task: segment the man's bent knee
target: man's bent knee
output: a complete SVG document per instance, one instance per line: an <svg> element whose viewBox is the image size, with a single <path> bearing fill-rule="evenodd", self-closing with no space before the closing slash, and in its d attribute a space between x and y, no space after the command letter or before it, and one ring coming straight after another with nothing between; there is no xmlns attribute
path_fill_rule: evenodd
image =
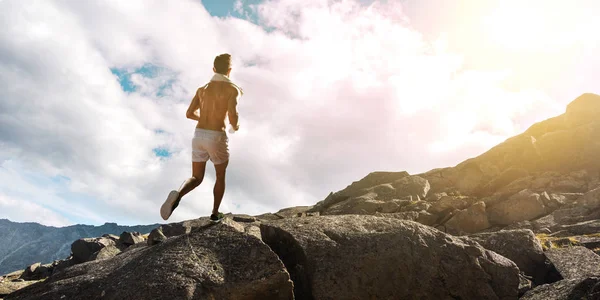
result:
<svg viewBox="0 0 600 300"><path fill-rule="evenodd" d="M192 177L189 179L191 183L195 186L197 186L201 184L202 183L202 179L200 179L196 177Z"/></svg>

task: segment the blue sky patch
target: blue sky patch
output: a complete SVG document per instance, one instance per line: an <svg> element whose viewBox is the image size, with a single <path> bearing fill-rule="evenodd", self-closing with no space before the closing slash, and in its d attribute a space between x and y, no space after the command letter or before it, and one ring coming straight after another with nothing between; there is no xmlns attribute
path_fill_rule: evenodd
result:
<svg viewBox="0 0 600 300"><path fill-rule="evenodd" d="M117 76L119 84L120 84L123 91L127 92L128 93L133 92L135 91L135 87L131 81L130 78L130 74L126 72L127 71L123 69L111 68L111 72L115 75Z"/></svg>
<svg viewBox="0 0 600 300"><path fill-rule="evenodd" d="M166 148L158 147L156 148L154 148L153 151L156 156L162 158L169 158L172 154Z"/></svg>
<svg viewBox="0 0 600 300"><path fill-rule="evenodd" d="M119 83L121 87L125 92L129 93L137 91L137 86L132 82L131 77L134 74L138 74L146 78L156 78L160 76L166 76L172 78L165 79L163 83L157 88L156 96L160 97L165 96L165 90L170 89L175 82L176 81L175 77L176 75L167 68L162 68L150 63L147 63L138 68L132 70L127 68L112 68L110 69L113 74L117 76Z"/></svg>

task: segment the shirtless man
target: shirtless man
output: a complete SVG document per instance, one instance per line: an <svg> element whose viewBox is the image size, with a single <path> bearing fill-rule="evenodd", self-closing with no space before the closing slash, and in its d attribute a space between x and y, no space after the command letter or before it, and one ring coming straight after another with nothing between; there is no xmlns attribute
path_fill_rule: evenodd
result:
<svg viewBox="0 0 600 300"><path fill-rule="evenodd" d="M186 180L178 191L172 190L160 210L162 219L167 220L178 205L182 197L201 184L205 173L206 164L209 159L213 162L216 172L216 180L213 192L214 196L214 203L210 220L217 222L223 218L223 214L218 211L225 189L225 175L229 160L228 139L225 129L225 120L227 115L232 128L230 132L238 131L239 127L238 121L237 102L242 93L241 89L229 80L231 69L231 55L223 54L215 57L213 70L215 74L209 83L198 89L190 104L186 114L187 118L197 121L195 132L192 142L192 177Z"/></svg>

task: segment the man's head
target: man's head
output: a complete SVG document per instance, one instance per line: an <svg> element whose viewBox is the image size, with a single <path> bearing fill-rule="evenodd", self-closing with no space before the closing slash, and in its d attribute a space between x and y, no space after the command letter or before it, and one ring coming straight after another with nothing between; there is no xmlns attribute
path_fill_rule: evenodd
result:
<svg viewBox="0 0 600 300"><path fill-rule="evenodd" d="M220 55L215 58L214 63L213 71L216 73L219 73L223 75L229 76L231 71L231 55L226 53Z"/></svg>

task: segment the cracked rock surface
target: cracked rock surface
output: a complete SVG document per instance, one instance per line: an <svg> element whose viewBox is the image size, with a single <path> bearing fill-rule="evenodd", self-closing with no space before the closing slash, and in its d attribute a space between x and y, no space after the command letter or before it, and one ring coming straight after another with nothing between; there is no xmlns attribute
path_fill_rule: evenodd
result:
<svg viewBox="0 0 600 300"><path fill-rule="evenodd" d="M297 299L517 299L519 282L518 269L512 261L482 247L468 238L455 237L415 222L361 215L347 215L289 219L267 222L261 225L261 237L282 259L294 282L294 292Z"/></svg>

